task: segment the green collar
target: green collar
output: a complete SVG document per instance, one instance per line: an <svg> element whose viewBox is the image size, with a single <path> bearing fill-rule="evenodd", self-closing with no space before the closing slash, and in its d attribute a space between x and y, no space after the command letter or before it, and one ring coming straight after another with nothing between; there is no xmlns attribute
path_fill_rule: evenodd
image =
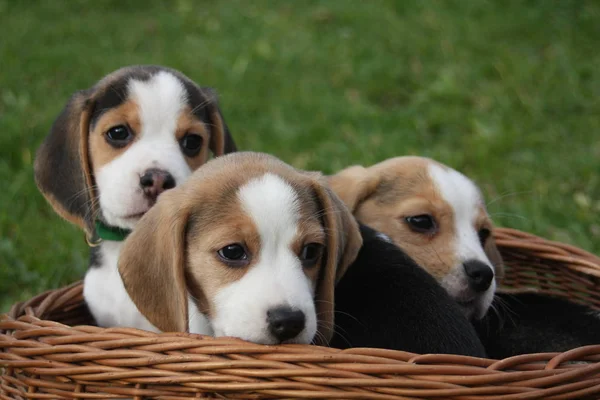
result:
<svg viewBox="0 0 600 400"><path fill-rule="evenodd" d="M95 229L96 237L103 240L114 241L124 241L131 232L130 230L109 226L98 220L97 220L95 224Z"/></svg>

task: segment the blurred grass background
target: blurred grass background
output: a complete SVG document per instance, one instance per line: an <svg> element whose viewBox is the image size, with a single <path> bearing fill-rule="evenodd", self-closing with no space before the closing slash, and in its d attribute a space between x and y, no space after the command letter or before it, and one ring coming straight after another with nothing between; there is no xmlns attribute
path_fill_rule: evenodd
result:
<svg viewBox="0 0 600 400"><path fill-rule="evenodd" d="M217 88L225 116L240 149L269 152L298 167L333 172L350 164L370 164L396 155L415 154L433 157L468 174L482 186L496 224L521 229L600 253L600 2L590 0L470 1L375 0L367 1L193 1L32 0L26 1L0 0L0 311L40 291L80 279L87 268L87 250L81 233L55 215L34 186L31 168L35 150L72 92L91 86L104 75L127 64L163 64L180 70L202 85Z"/></svg>

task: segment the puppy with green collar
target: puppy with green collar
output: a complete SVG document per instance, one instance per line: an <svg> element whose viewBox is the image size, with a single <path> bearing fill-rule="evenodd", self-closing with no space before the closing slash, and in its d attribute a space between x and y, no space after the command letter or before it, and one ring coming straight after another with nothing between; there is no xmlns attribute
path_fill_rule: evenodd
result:
<svg viewBox="0 0 600 400"><path fill-rule="evenodd" d="M163 192L180 184L209 159L211 155L218 156L237 150L217 105L212 90L200 87L178 71L159 66L130 66L113 72L88 89L74 93L54 123L49 134L38 150L35 162L35 178L39 189L58 214L83 229L91 249L89 269L85 277L84 296L87 304L98 325L104 327L119 326L158 331L138 310L125 290L117 269L117 265L123 240ZM190 331L198 333L211 333L207 323L198 312L199 317L190 321Z"/></svg>

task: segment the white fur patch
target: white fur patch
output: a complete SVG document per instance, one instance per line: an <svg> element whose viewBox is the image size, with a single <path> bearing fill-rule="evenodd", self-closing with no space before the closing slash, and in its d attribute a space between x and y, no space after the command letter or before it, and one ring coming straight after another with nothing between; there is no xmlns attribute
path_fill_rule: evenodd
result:
<svg viewBox="0 0 600 400"><path fill-rule="evenodd" d="M244 210L252 218L261 240L260 253L252 255L256 263L241 279L221 289L215 296L215 313L212 323L216 336L233 336L257 343L270 344L278 343L276 339L269 333L267 321L267 311L280 306L288 306L305 314L306 322L304 330L296 337L287 342L310 343L315 335L317 324L313 297L315 288L305 274L298 256L291 250L291 244L297 232L300 213L297 195L291 186L277 175L267 173L261 177L251 180L239 189L238 196Z"/></svg>
<svg viewBox="0 0 600 400"><path fill-rule="evenodd" d="M137 104L141 123L141 131L136 133L137 139L125 152L96 171L96 182L98 186L100 206L104 217L110 225L132 229L139 219L139 214L145 212L150 206L149 201L144 195L139 182L141 175L150 168L157 168L169 172L178 184L185 180L192 172L185 160L175 135L178 119L186 104L186 91L182 83L174 75L162 70L147 81L130 80L128 87L130 97Z"/></svg>
<svg viewBox="0 0 600 400"><path fill-rule="evenodd" d="M455 298L468 289L468 280L462 264L469 260L478 260L488 265L493 270L492 265L485 252L480 242L478 234L474 226L482 200L480 192L473 182L457 171L452 169L445 169L436 164L430 164L429 169L429 174L442 198L449 204L453 211L455 224L456 262L450 274L441 283L451 295ZM487 310L492 302L496 287L495 278L487 291L480 295L476 302L476 313L483 315Z"/></svg>
<svg viewBox="0 0 600 400"><path fill-rule="evenodd" d="M104 242L100 249L101 265L92 267L87 272L84 282L84 296L90 310L94 316L98 325L102 327L133 327L158 333L158 329L151 324L138 310L126 291L117 268L118 258L122 244L118 242Z"/></svg>
<svg viewBox="0 0 600 400"><path fill-rule="evenodd" d="M101 265L92 267L87 272L84 282L84 297L88 306L98 325L102 327L130 327L155 332L161 332L148 321L139 311L129 296L124 286L117 268L117 263L121 248L123 242L114 242L108 241L103 243L100 251ZM192 333L212 335L212 329L208 320L204 314L200 313L195 304L188 297L189 331Z"/></svg>

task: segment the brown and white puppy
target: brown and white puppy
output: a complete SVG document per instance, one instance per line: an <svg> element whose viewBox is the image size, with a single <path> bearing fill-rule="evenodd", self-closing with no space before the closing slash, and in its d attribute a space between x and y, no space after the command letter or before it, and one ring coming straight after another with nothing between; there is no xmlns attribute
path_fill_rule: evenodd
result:
<svg viewBox="0 0 600 400"><path fill-rule="evenodd" d="M85 279L84 297L99 326L129 326L156 330L137 310L125 291L117 271L117 262L123 238L153 205L161 193L185 181L190 174L209 159L210 151L215 157L235 150L235 146L211 90L200 87L178 71L158 66L133 66L120 69L103 78L91 88L74 93L54 123L49 134L38 150L35 163L35 177L38 187L57 213L85 231L88 241L100 242L99 246L92 248L89 269ZM195 330L205 331L206 323L199 320Z"/></svg>
<svg viewBox="0 0 600 400"><path fill-rule="evenodd" d="M187 331L188 321L197 310L207 316L216 336L232 336L263 344L286 343L310 343L314 339L327 344L333 333L334 286L357 255L362 243L357 223L349 211L326 184L321 174L299 171L272 156L256 153L235 153L212 160L200 169L184 184L162 195L155 206L146 214L126 241L119 262L119 270L126 288L134 302L151 323L163 331ZM190 293L194 308L190 309L186 293Z"/></svg>
<svg viewBox="0 0 600 400"><path fill-rule="evenodd" d="M468 318L482 318L493 300L497 279L503 274L502 261L491 234L493 227L480 191L474 183L462 174L442 164L427 158L408 156L389 159L370 167L352 166L330 177L329 181L332 187L354 214L358 221L371 227L387 236L421 266L434 276L447 291L462 307Z"/></svg>

